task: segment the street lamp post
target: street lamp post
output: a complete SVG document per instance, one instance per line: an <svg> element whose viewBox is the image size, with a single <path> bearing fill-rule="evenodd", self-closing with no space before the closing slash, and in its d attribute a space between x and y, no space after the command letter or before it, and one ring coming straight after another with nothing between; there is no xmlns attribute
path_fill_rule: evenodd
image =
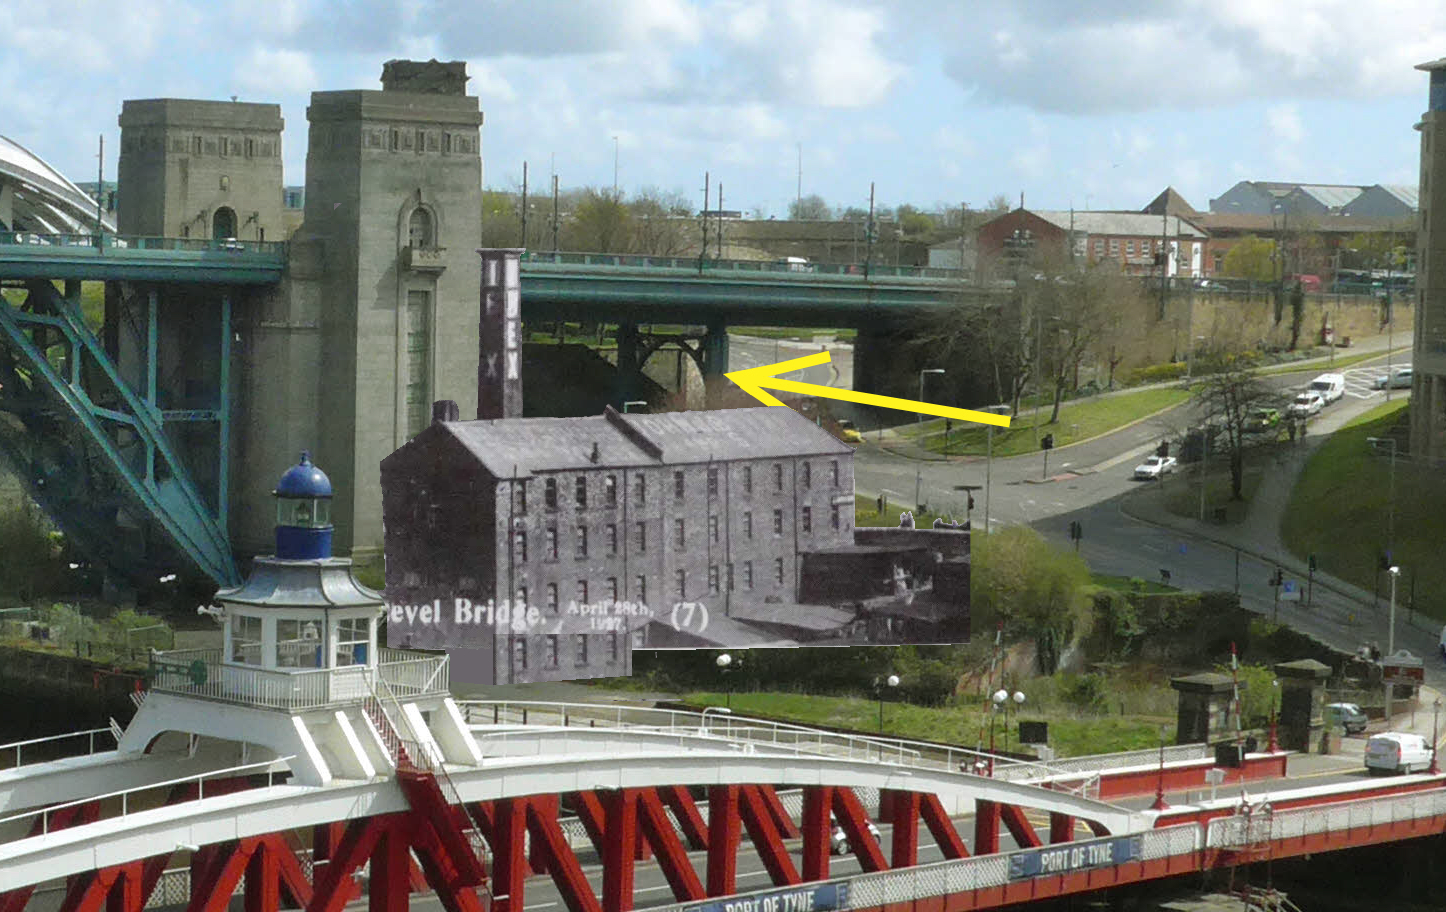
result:
<svg viewBox="0 0 1446 912"><path fill-rule="evenodd" d="M1428 772L1434 775L1439 774L1440 771L1437 759L1437 755L1439 735L1437 724L1439 711L1442 705L1442 700L1438 697L1433 704L1433 729L1432 748L1431 752L1432 756L1431 765Z"/></svg>
<svg viewBox="0 0 1446 912"><path fill-rule="evenodd" d="M1392 657L1395 653L1394 646L1395 612L1396 602L1396 585L1400 570L1399 566L1391 565L1389 570L1391 586L1388 625L1388 638L1387 655Z"/></svg>
<svg viewBox="0 0 1446 912"><path fill-rule="evenodd" d="M715 662L728 685L726 689L726 706L731 713L731 695L732 691L731 682L728 673L733 660L731 655L727 653L721 653L716 657Z"/></svg>
<svg viewBox="0 0 1446 912"><path fill-rule="evenodd" d="M1159 744L1159 759L1156 797L1154 803L1150 806L1152 810L1163 811L1170 807L1165 799L1164 792L1165 732L1165 727L1161 725Z"/></svg>
<svg viewBox="0 0 1446 912"><path fill-rule="evenodd" d="M920 402L923 402L924 388L924 378L926 374L936 374L943 375L947 370L940 368L935 369L923 369L919 371L919 392L918 397ZM923 417L923 412L917 413L917 422L921 424Z"/></svg>
<svg viewBox="0 0 1446 912"><path fill-rule="evenodd" d="M1277 703L1279 683L1278 679L1272 682L1268 752L1272 754L1278 752L1278 730Z"/></svg>
<svg viewBox="0 0 1446 912"><path fill-rule="evenodd" d="M879 686L881 683L886 684L889 689L897 688L900 682L900 678L896 675L891 674L881 682L877 678L875 681L876 694L878 698L879 715L878 718L878 732L883 733L884 717L884 697L885 689Z"/></svg>

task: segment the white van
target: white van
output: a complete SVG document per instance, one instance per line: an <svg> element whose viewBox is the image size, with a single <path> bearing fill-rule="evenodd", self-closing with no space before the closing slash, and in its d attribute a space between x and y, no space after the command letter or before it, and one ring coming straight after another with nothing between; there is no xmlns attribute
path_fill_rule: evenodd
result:
<svg viewBox="0 0 1446 912"><path fill-rule="evenodd" d="M1422 735L1390 732L1371 737L1367 743L1365 753L1365 766L1372 775L1377 771L1408 773L1427 770L1431 762L1431 748Z"/></svg>
<svg viewBox="0 0 1446 912"><path fill-rule="evenodd" d="M1345 390L1345 379L1343 374L1337 373L1329 373L1318 376L1310 384L1306 390L1318 393L1324 399L1324 404L1328 405L1342 398Z"/></svg>

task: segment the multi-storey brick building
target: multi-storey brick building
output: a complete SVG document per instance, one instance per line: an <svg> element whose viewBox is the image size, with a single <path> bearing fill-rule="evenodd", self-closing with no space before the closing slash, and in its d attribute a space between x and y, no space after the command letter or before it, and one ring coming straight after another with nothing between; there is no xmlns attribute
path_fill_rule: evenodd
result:
<svg viewBox="0 0 1446 912"><path fill-rule="evenodd" d="M768 606L783 612L796 602L803 554L850 546L854 543L852 449L789 408L766 407L700 412L622 415L610 409L598 417L457 422L455 406L439 402L439 420L381 462L388 601L394 605L431 606L432 623L392 611L388 642L426 648L464 645L484 654L482 674L498 684L627 674L632 633L652 620L686 627L709 617ZM475 606L508 604L508 622L458 624L457 599ZM526 606L523 623L514 623L518 605Z"/></svg>

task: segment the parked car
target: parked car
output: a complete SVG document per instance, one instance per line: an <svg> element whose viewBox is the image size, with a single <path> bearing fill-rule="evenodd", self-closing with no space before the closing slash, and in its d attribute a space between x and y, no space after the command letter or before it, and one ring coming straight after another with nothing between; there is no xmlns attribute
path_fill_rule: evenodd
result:
<svg viewBox="0 0 1446 912"><path fill-rule="evenodd" d="M1319 376L1310 383L1308 390L1319 393L1324 400L1324 404L1328 405L1342 398L1345 390L1345 378L1343 374L1335 373L1327 373Z"/></svg>
<svg viewBox="0 0 1446 912"><path fill-rule="evenodd" d="M1264 433L1277 428L1280 422L1280 414L1278 409L1272 408L1260 408L1253 411L1246 421L1244 431L1251 433Z"/></svg>
<svg viewBox="0 0 1446 912"><path fill-rule="evenodd" d="M1318 415L1324 405L1324 400L1319 393L1312 391L1305 391L1296 396L1289 408L1289 414L1296 418L1306 418Z"/></svg>
<svg viewBox="0 0 1446 912"><path fill-rule="evenodd" d="M1389 387L1393 389L1408 389L1412 387L1413 372L1410 366L1393 369L1389 375L1383 373L1376 376L1373 383L1374 389L1386 389L1389 382Z"/></svg>
<svg viewBox="0 0 1446 912"><path fill-rule="evenodd" d="M835 821L831 833L831 852L835 855L844 855L850 853L851 847L843 828ZM869 821L867 825L869 833L877 842L880 838L880 832L873 822Z"/></svg>
<svg viewBox="0 0 1446 912"><path fill-rule="evenodd" d="M1365 751L1365 765L1369 773L1374 774L1378 771L1406 773L1427 769L1431 762L1431 750L1424 736L1408 733L1388 732L1369 738Z"/></svg>
<svg viewBox="0 0 1446 912"><path fill-rule="evenodd" d="M1356 703L1333 703L1326 706L1324 712L1324 721L1327 726L1333 728L1340 725L1348 735L1364 732L1368 725L1368 717Z"/></svg>
<svg viewBox="0 0 1446 912"><path fill-rule="evenodd" d="M1164 475L1174 470L1178 460L1174 457L1151 455L1142 463L1134 468L1134 479L1157 480Z"/></svg>

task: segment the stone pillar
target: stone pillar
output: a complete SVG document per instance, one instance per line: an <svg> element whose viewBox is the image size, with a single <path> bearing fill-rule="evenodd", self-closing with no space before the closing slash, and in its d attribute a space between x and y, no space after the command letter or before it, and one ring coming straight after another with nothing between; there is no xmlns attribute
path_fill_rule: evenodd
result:
<svg viewBox="0 0 1446 912"><path fill-rule="evenodd" d="M1330 675L1330 668L1316 660L1305 659L1291 662L1277 663L1273 668L1280 685L1280 703L1278 711L1278 744L1283 749L1309 752L1321 725L1321 704L1319 688Z"/></svg>
<svg viewBox="0 0 1446 912"><path fill-rule="evenodd" d="M1231 704L1234 682L1232 676L1211 672L1207 672L1171 679L1170 684L1179 694L1178 703L1176 744L1207 742L1232 733Z"/></svg>
<svg viewBox="0 0 1446 912"><path fill-rule="evenodd" d="M639 391L641 387L641 365L639 359L640 335L636 323L629 322L618 323L617 332L618 348L614 396L619 410L623 410L625 402L640 398Z"/></svg>
<svg viewBox="0 0 1446 912"><path fill-rule="evenodd" d="M708 323L706 334L703 339L703 350L702 371L705 384L713 377L722 377L728 370L728 361L729 349L726 323L721 320L713 320Z"/></svg>

